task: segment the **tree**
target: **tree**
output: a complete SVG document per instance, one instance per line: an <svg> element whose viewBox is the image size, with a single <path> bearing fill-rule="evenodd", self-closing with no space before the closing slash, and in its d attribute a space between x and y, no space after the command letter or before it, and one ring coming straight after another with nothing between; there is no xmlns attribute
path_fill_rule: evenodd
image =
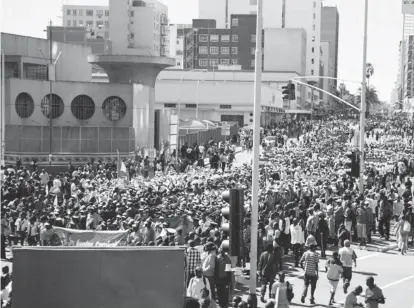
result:
<svg viewBox="0 0 414 308"><path fill-rule="evenodd" d="M375 70L374 69L373 65L371 63L367 63L366 66L366 75L368 82L368 87L366 88L370 88L370 79L373 75Z"/></svg>
<svg viewBox="0 0 414 308"><path fill-rule="evenodd" d="M367 86L366 93L366 115L369 115L369 110L370 106L376 105L381 103L378 97L378 93L376 88L372 86L370 87ZM357 96L357 102L360 106L361 104L361 88L358 89L359 94Z"/></svg>

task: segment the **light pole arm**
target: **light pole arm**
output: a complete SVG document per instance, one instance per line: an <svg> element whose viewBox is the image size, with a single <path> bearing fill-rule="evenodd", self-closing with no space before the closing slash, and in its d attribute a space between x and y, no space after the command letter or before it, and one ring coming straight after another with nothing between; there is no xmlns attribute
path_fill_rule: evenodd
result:
<svg viewBox="0 0 414 308"><path fill-rule="evenodd" d="M359 113L361 110L359 108L349 103L341 98L338 97L330 93L329 92L314 86L308 84L294 79L293 78L292 82L309 87L312 89L314 89L322 92L332 97L345 104L358 111Z"/></svg>

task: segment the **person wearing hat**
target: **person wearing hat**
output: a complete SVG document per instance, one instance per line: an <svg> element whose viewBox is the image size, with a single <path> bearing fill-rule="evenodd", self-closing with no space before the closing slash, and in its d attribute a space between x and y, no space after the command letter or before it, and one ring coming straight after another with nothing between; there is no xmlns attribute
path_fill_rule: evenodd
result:
<svg viewBox="0 0 414 308"><path fill-rule="evenodd" d="M341 261L343 265L343 280L344 286L343 284L344 293L346 294L352 278L352 265L357 266L357 256L355 252L350 246L351 244L349 240L345 240L344 243L344 247L340 248L338 252Z"/></svg>
<svg viewBox="0 0 414 308"><path fill-rule="evenodd" d="M311 287L311 293L310 304L315 304L315 300L314 295L316 289L317 281L319 277L318 274L318 270L319 256L316 251L317 245L311 243L310 250L306 251L303 255L300 261L300 266L304 269L305 273L304 280L304 287L303 292L301 298L301 302L304 303L307 295L309 284Z"/></svg>

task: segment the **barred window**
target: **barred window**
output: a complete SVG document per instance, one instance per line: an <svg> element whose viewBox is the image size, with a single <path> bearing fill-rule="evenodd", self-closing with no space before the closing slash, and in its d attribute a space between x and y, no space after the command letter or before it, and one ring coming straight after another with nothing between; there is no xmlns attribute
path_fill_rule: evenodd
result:
<svg viewBox="0 0 414 308"><path fill-rule="evenodd" d="M31 116L34 110L34 103L33 99L30 94L23 92L18 95L15 102L15 106L17 114L22 118L27 118Z"/></svg>
<svg viewBox="0 0 414 308"><path fill-rule="evenodd" d="M50 118L50 114L53 120L54 119L59 117L63 114L64 110L64 105L63 101L58 95L54 94L52 94L51 105L51 109L50 106L50 94L48 94L42 99L41 104L41 110L45 117Z"/></svg>
<svg viewBox="0 0 414 308"><path fill-rule="evenodd" d="M71 104L71 110L74 117L80 120L87 120L91 118L94 114L95 110L95 104L93 100L89 96L85 95L77 95L73 100Z"/></svg>
<svg viewBox="0 0 414 308"><path fill-rule="evenodd" d="M120 97L112 96L113 97L108 97L103 103L102 107L104 115L110 120L115 121L121 120L125 115L126 114L126 110L127 108L125 103Z"/></svg>

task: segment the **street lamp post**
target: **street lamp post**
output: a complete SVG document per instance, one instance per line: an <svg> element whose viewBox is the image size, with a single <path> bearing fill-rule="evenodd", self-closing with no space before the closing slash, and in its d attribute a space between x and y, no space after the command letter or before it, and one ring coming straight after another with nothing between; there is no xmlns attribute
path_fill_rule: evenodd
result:
<svg viewBox="0 0 414 308"><path fill-rule="evenodd" d="M365 122L366 100L366 93L367 87L366 78L367 78L366 74L367 52L367 39L368 17L368 0L365 0L365 8L364 31L363 56L362 76L361 93L360 121L360 166L359 185L360 193L363 193L364 185L364 173L365 161L364 163L365 155Z"/></svg>
<svg viewBox="0 0 414 308"><path fill-rule="evenodd" d="M254 96L254 106L253 153L252 176L252 194L251 217L251 249L250 272L250 295L256 299L257 275L257 248L258 240L257 236L258 232L258 219L259 197L258 199L260 180L259 168L260 148L260 125L261 103L261 89L262 57L262 0L257 0L257 16L256 39L255 64Z"/></svg>

